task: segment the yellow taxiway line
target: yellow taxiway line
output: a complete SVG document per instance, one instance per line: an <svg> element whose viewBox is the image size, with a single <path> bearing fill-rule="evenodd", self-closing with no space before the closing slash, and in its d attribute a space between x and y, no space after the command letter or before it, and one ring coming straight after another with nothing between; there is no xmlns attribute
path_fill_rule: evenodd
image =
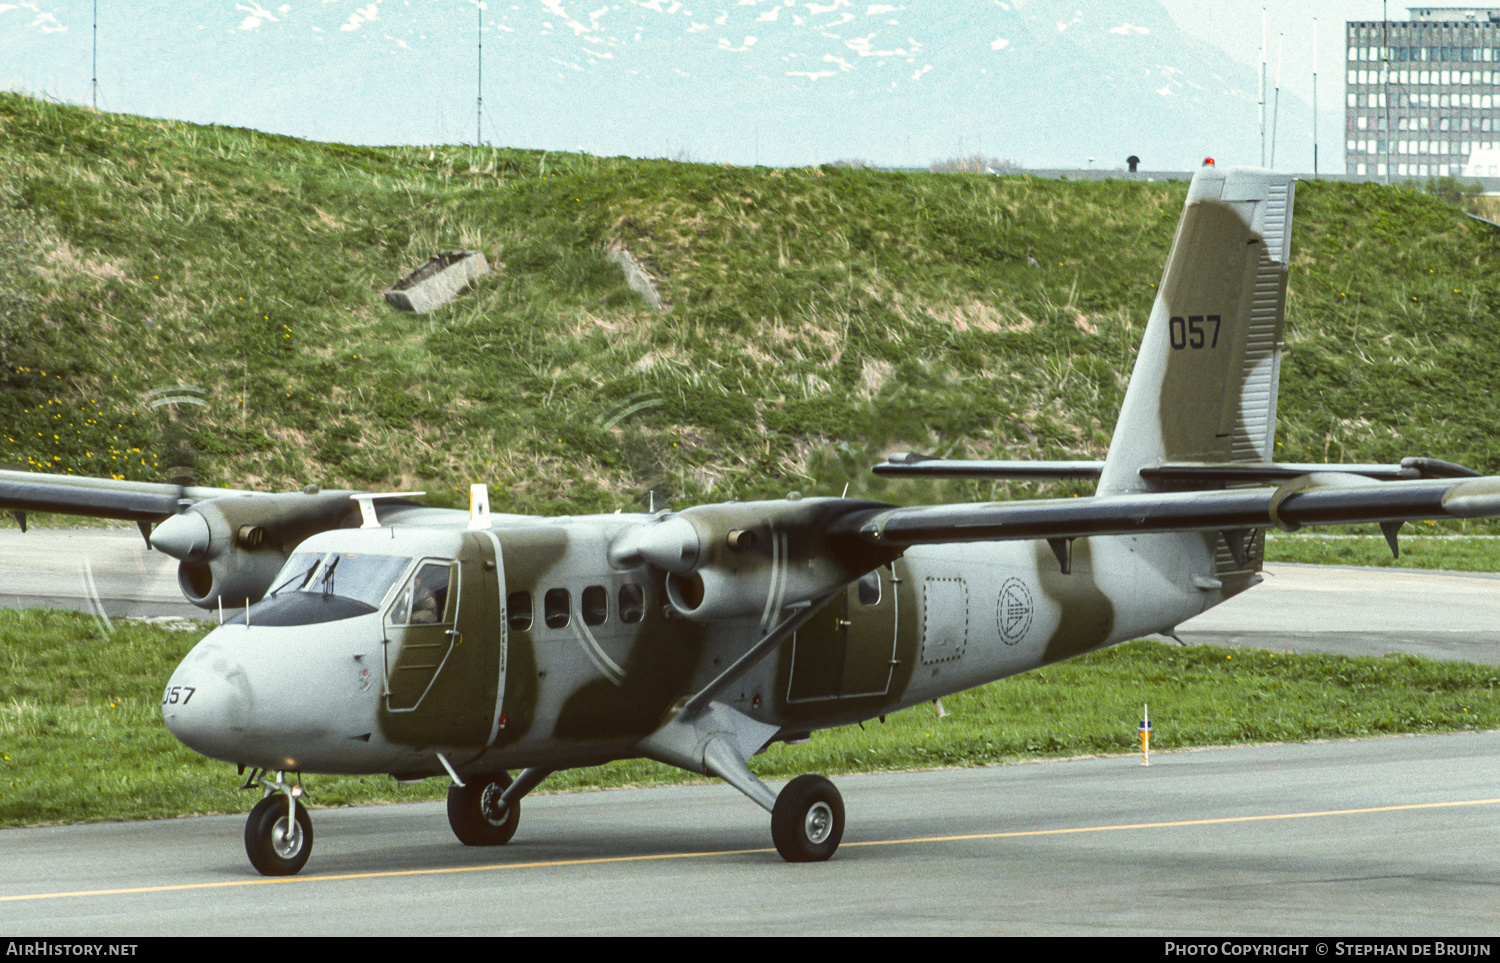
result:
<svg viewBox="0 0 1500 963"><path fill-rule="evenodd" d="M283 884L308 884L338 881L560 867L749 855L773 852L770 848L750 849L504 863L475 866L368 872L347 874L257 878L225 881L0 896L0 903L9 902L95 896L112 896L232 887ZM1007 839L1121 831L1218 825L1250 822L1316 818L1500 804L1500 798L1484 799L1333 810L1200 819L906 838L843 843L841 848L907 845L929 843Z"/></svg>

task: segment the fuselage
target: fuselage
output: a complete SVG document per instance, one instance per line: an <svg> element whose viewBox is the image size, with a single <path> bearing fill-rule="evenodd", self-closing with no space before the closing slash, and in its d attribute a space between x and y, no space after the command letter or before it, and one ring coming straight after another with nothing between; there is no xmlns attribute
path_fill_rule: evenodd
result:
<svg viewBox="0 0 1500 963"><path fill-rule="evenodd" d="M660 569L611 566L609 546L623 529L641 524L641 516L607 515L544 519L498 516L489 529L429 523L324 532L298 545L269 596L208 635L178 666L163 696L164 719L176 737L204 755L249 767L328 773L388 773L413 778L442 774L444 760L459 772L572 767L643 754L637 745L772 629L781 614L768 607L740 617L694 619L673 603ZM1046 541L956 544L915 547L836 590L801 627L715 695L716 700L792 740L820 728L861 721L1144 634L1162 631L1253 584L1257 565L1233 562L1214 536L1187 534L1077 539L1067 575Z"/></svg>

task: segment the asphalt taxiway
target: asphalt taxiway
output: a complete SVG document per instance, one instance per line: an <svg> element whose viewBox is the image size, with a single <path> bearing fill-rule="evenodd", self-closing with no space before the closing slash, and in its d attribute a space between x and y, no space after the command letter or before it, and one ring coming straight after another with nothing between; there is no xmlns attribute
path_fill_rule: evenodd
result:
<svg viewBox="0 0 1500 963"><path fill-rule="evenodd" d="M513 843L496 849L467 849L451 837L441 803L314 811L315 849L302 876L274 881L257 876L245 860L240 816L3 831L0 930L24 935L462 935L665 934L698 935L955 935L959 934L1460 936L1494 934L1500 857L1500 732L1314 744L1238 747L1155 755L1149 768L1130 757L1086 758L987 768L840 777L849 817L844 844L831 862L807 865L784 864L769 848L769 817L727 786L711 785L528 797Z"/></svg>
<svg viewBox="0 0 1500 963"><path fill-rule="evenodd" d="M1399 653L1500 666L1500 576L1484 573L1289 564L1265 565L1265 582L1178 626L1177 637L1186 643L1267 648L1277 651L1322 652L1355 656Z"/></svg>

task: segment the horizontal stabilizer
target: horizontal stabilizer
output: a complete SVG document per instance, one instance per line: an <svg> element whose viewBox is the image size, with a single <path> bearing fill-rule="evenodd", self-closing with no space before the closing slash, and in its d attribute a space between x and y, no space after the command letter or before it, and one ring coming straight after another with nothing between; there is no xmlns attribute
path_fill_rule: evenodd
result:
<svg viewBox="0 0 1500 963"><path fill-rule="evenodd" d="M875 474L890 477L1051 479L1082 478L1098 478L1104 462L1082 461L1031 461L943 459L912 453L890 455L889 461L873 466Z"/></svg>
<svg viewBox="0 0 1500 963"><path fill-rule="evenodd" d="M1209 491L1144 493L1114 496L917 507L869 511L848 516L838 527L873 544L895 549L921 544L1029 539L1063 539L1088 536L1275 528L1291 531L1307 525L1381 523L1500 515L1500 477L1371 482L1333 472L1300 476L1279 487Z"/></svg>
<svg viewBox="0 0 1500 963"><path fill-rule="evenodd" d="M1407 457L1397 464L1239 463L1172 463L1143 467L1138 471L1142 478L1165 484L1200 488L1233 483L1279 482L1314 473L1348 474L1384 481L1421 479L1480 477L1480 473L1456 464L1432 458ZM1098 478L1105 463L1085 461L1031 461L943 459L915 454L898 454L873 468L874 472L886 477L929 478L1034 479Z"/></svg>

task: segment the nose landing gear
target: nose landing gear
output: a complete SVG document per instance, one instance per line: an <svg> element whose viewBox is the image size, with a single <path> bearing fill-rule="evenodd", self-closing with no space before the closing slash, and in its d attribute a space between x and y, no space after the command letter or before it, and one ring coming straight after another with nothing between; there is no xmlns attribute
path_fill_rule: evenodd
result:
<svg viewBox="0 0 1500 963"><path fill-rule="evenodd" d="M525 770L513 781L505 771L472 775L464 783L454 774L454 783L449 789L447 807L450 826L458 839L467 846L498 846L509 842L518 827L521 799L552 773L552 769L530 768Z"/></svg>
<svg viewBox="0 0 1500 963"><path fill-rule="evenodd" d="M259 780L267 789L267 795L255 805L248 816L245 829L246 852L252 865L264 876L293 876L302 869L310 856L313 842L313 828L306 807L297 804L303 792L300 786L292 786L285 782L281 772L272 782L263 778ZM253 775L246 783L247 787L256 780Z"/></svg>
<svg viewBox="0 0 1500 963"><path fill-rule="evenodd" d="M451 786L448 793L447 810L450 826L458 839L468 846L492 846L506 844L515 833L519 822L520 801L508 803L501 797L513 782L506 772L499 773L471 776L465 784Z"/></svg>

